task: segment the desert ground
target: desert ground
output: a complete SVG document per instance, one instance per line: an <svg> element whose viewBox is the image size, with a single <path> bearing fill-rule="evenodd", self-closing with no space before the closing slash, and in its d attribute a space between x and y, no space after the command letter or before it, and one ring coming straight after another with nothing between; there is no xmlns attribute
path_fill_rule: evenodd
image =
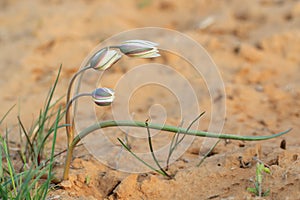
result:
<svg viewBox="0 0 300 200"><path fill-rule="evenodd" d="M191 38L203 47L215 63L223 81L226 95L220 97L225 104L226 110L222 132L241 135L269 135L292 128L288 134L275 139L263 141L246 141L222 140L199 167L196 166L208 149L204 144L207 140L201 137L195 138L187 150L171 164L168 170L174 177L170 180L154 172L133 173L116 170L107 163L99 161L85 145L76 148L71 170L69 184L49 191L48 199L229 199L258 199L289 200L300 199L300 55L300 0L255 0L251 1L227 0L173 0L131 0L127 1L63 0L0 0L0 116L2 117L13 104L17 105L7 117L1 127L1 135L7 127L11 130L10 141L19 141L17 115L21 118L27 129L37 117L49 90L55 79L60 65L62 65L62 72L54 98L58 99L65 94L70 79L97 45L114 35L137 28L156 27L177 31ZM121 62L119 67L109 69L101 81L101 86L114 87L118 80L136 65L152 62L159 62L175 68L195 84L200 83L196 89L201 97L198 103L206 113L199 121L201 130L207 130L212 118L211 99L203 81L193 77L193 72L186 69L175 56L162 54L161 58L139 61L127 59ZM134 119L145 121L148 116L148 110L154 102L163 106L167 114L167 122L178 127L181 120L177 105L172 94L160 92L160 88L145 88L134 93L130 102L130 111L135 113ZM271 174L264 174L264 189L270 189L269 196L258 198L246 189L253 186L256 162L253 156L257 157L270 168ZM66 148L66 138L63 132L57 138L57 153ZM110 119L112 115L109 107L96 112L100 119ZM139 140L132 139L131 144L136 151L147 151L148 146L133 142ZM65 154L56 157L57 173L61 173ZM112 141L122 134L114 129L107 129L107 134ZM166 142L154 138L157 149ZM90 123L85 117L81 117L83 124ZM92 148L102 149L95 141ZM87 85L98 78L83 82ZM157 37L150 40L154 42L162 39ZM162 78L167 78L167 74L162 74ZM286 146L281 146L284 139ZM131 130L135 135L135 128ZM121 161L126 164L126 160Z"/></svg>

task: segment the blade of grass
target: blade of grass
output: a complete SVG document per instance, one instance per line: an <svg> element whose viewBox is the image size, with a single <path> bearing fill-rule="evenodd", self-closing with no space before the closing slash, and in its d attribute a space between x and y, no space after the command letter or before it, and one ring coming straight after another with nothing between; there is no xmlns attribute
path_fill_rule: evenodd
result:
<svg viewBox="0 0 300 200"><path fill-rule="evenodd" d="M47 133L43 138L42 141L38 142L39 143L38 148L36 151L37 153L35 154L40 155L41 155L44 147L44 145L50 135L53 133L54 129L53 127L55 126L55 122L54 120L53 124L50 125L48 129L49 129ZM59 118L59 122L60 121L62 120L65 113L65 111L63 111ZM57 127L57 129L64 128L69 125L61 125ZM51 121L47 119L49 119L53 116L55 115L53 114L52 113L50 117L49 115L46 119L46 120ZM35 132L38 133L38 131ZM32 138L35 139L35 138L36 137ZM55 112L57 112L56 110Z"/></svg>
<svg viewBox="0 0 300 200"><path fill-rule="evenodd" d="M4 152L6 158L7 166L12 183L13 191L16 195L17 192L16 185L14 178L15 173L11 160L9 152L9 148L6 141L8 140L3 139L0 135L0 139L1 141L3 146ZM5 131L8 132L8 130Z"/></svg>
<svg viewBox="0 0 300 200"><path fill-rule="evenodd" d="M40 166L36 168L34 168L34 165L31 165L30 169L25 172L24 175L24 181L23 181L18 193L16 197L16 199L24 199L24 195L25 196L31 193L31 192L35 186L35 185L46 172L47 172L48 168L49 167L42 169L42 166ZM23 179L23 176L22 177Z"/></svg>
<svg viewBox="0 0 300 200"><path fill-rule="evenodd" d="M2 162L3 158L2 156L3 154L3 150L2 146L3 148L2 142L0 137L0 144L1 142L0 149L0 196L3 200L7 200L8 198L8 192L4 185L2 184L5 180L4 175L4 169L3 169L4 167ZM1 138L1 134L0 136Z"/></svg>
<svg viewBox="0 0 300 200"><path fill-rule="evenodd" d="M53 138L52 145L50 160L49 167L48 175L48 179L47 179L45 184L45 188L48 188L44 190L43 197L41 198L46 199L46 194L47 196L49 186L51 181L52 176L52 172L54 156L56 140L57 133L59 121L60 121L60 116L61 108L59 108L57 113L57 117L55 121L56 121L54 128Z"/></svg>
<svg viewBox="0 0 300 200"><path fill-rule="evenodd" d="M4 175L3 164L2 162L3 159L2 154L3 154L2 150L3 152L2 147L3 146L1 143L0 148L0 182L1 184L4 179ZM0 138L0 140L2 144L2 140ZM0 136L1 138L1 134Z"/></svg>
<svg viewBox="0 0 300 200"><path fill-rule="evenodd" d="M36 124L32 130L30 138L33 144L34 142L36 147L36 143L38 143L38 140L40 137L42 132L41 130L41 126L43 122L42 121L42 110L40 110L39 118L38 119ZM34 156L35 159L31 161L34 162L38 167L39 163L39 155L41 154L36 154L36 156ZM38 136L38 139L37 138ZM28 143L27 144L28 146Z"/></svg>
<svg viewBox="0 0 300 200"><path fill-rule="evenodd" d="M148 124L148 120L146 120L145 123L147 130L148 138L148 142L150 150L152 157L155 162L157 166L163 174L163 175L168 177L171 178L171 176L162 168L157 159L154 153L153 147L152 144L151 136L150 131Z"/></svg>
<svg viewBox="0 0 300 200"><path fill-rule="evenodd" d="M37 155L41 154L42 150L43 149L46 142L50 135L54 132L61 128L65 128L67 125L60 125L62 126L58 126L49 130L47 134L44 136L43 140L39 146L38 150L37 151ZM58 120L62 120L60 119L62 118L58 119Z"/></svg>
<svg viewBox="0 0 300 200"><path fill-rule="evenodd" d="M37 135L35 135L33 140L35 141L36 139L36 137L38 137L37 140L40 145L41 141L42 143L43 133L45 129L45 124L48 118L48 114L51 104L52 99L58 82L62 67L62 65L60 65L58 72L58 73L55 80L53 85L49 92L45 102L45 105L43 111L40 112L40 118L39 118ZM38 157L37 163L38 165L40 164L41 156L43 154L40 154L36 157Z"/></svg>
<svg viewBox="0 0 300 200"><path fill-rule="evenodd" d="M30 154L33 158L32 159L35 157L35 153L34 148L30 140L30 138L20 118L20 116L17 116L18 122L26 138L27 142L29 146L29 151L30 149L29 156Z"/></svg>
<svg viewBox="0 0 300 200"><path fill-rule="evenodd" d="M33 133L31 137L31 141L34 141L37 135L40 131L40 126L42 123L42 112L44 111L40 110L40 113L39 118L34 124L29 132ZM44 122L45 124L48 120L49 123L50 120L49 119L54 116L55 116L55 112L54 114L50 114L48 117L47 115ZM54 124L53 123L50 127L53 127ZM50 126L46 126L48 127Z"/></svg>
<svg viewBox="0 0 300 200"><path fill-rule="evenodd" d="M52 118L52 117L56 116L57 112L58 111L53 108L57 105L58 105L58 104L60 101L61 100L65 97L63 96L61 97L49 106L49 109L51 112L48 117L48 118ZM54 127L55 122L56 124L55 120L50 126L50 122L52 121L48 120L47 127ZM61 115L60 113L60 118L63 117L62 113Z"/></svg>
<svg viewBox="0 0 300 200"><path fill-rule="evenodd" d="M180 134L178 130L174 135L172 139L172 141L170 147L169 154L167 158L167 170L169 166L169 161L174 151L177 147L183 140L185 138L186 134L183 134L183 135L179 140L179 136ZM203 112L195 118L189 125L186 131L187 132L188 132L194 123L202 117L205 113L206 112ZM177 128L182 128L183 121L181 125ZM174 138L176 138L175 143L174 145Z"/></svg>
<svg viewBox="0 0 300 200"><path fill-rule="evenodd" d="M185 134L183 136L179 141L177 140L176 144L175 142L175 147L182 142L185 137L187 134L186 133L190 130L194 123L196 123L196 121L198 121L205 113L205 111L203 112L194 119L190 124L187 129ZM179 134L178 135L179 137Z"/></svg>
<svg viewBox="0 0 300 200"><path fill-rule="evenodd" d="M51 105L51 103L53 96L55 90L58 82L62 67L62 65L60 65L57 76L56 77L56 78L52 87L50 90L48 97L46 98L45 107L44 109L45 113L44 117L47 116L49 109Z"/></svg>
<svg viewBox="0 0 300 200"><path fill-rule="evenodd" d="M6 188L4 188L1 184L0 187L0 195L2 200L8 200L8 190L7 192Z"/></svg>
<svg viewBox="0 0 300 200"><path fill-rule="evenodd" d="M170 146L167 159L166 169L167 171L169 167L169 163L171 156L172 155L175 148L173 148L174 146L175 138L177 134L179 134L178 130L174 135L173 133L173 135ZM179 124L178 128L182 128L184 121L182 121L180 125Z"/></svg>
<svg viewBox="0 0 300 200"><path fill-rule="evenodd" d="M152 170L164 176L164 173L162 171L158 170L144 161L144 160L139 157L133 152L131 150L120 138L117 138L118 140L125 149L133 156L142 163Z"/></svg>
<svg viewBox="0 0 300 200"><path fill-rule="evenodd" d="M67 152L67 149L64 149L64 150L54 155L54 159L55 158L60 155ZM83 145L84 144L79 144L74 147L76 148ZM45 161L45 166L49 161L50 163L50 159L49 159Z"/></svg>
<svg viewBox="0 0 300 200"><path fill-rule="evenodd" d="M196 166L199 167L210 154L217 145L221 140L220 138L209 150L200 161Z"/></svg>
<svg viewBox="0 0 300 200"><path fill-rule="evenodd" d="M0 122L0 126L4 120L11 111L16 105L15 103L4 115L1 119Z"/></svg>
<svg viewBox="0 0 300 200"><path fill-rule="evenodd" d="M22 166L18 171L24 171L24 167L26 167L27 161L26 156L20 151L22 150L18 150L17 152L23 165Z"/></svg>

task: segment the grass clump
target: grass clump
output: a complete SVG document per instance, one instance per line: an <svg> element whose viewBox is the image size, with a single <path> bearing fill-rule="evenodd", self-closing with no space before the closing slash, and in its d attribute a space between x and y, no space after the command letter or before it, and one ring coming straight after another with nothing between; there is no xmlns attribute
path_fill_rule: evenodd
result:
<svg viewBox="0 0 300 200"><path fill-rule="evenodd" d="M10 150L9 134L10 132L7 128L0 134L0 196L2 200L11 199L21 200L26 199L34 199L38 200L42 199L46 199L49 189L52 188L52 183L57 181L54 177L53 169L54 163L56 138L57 132L59 128L64 127L59 125L64 113L60 108L57 109L58 100L53 103L53 96L61 69L60 69L54 84L50 90L46 100L44 108L41 110L38 118L28 130L24 126L19 116L17 117L20 130L20 146L16 149ZM50 143L51 147L51 152L49 156L45 152L45 147ZM14 106L3 116L0 122L1 126L6 117L13 108ZM16 150L18 157L12 152ZM52 140L49 139L51 135Z"/></svg>

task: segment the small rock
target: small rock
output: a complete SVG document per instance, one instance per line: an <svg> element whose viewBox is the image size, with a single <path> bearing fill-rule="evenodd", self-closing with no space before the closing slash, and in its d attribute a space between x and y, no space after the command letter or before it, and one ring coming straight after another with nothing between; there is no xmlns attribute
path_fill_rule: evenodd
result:
<svg viewBox="0 0 300 200"><path fill-rule="evenodd" d="M66 189L70 189L72 186L72 182L69 180L65 180L61 182L60 185L61 186Z"/></svg>
<svg viewBox="0 0 300 200"><path fill-rule="evenodd" d="M211 16L208 16L208 17L204 19L199 23L198 28L202 30L205 29L210 26L214 23L215 23L215 18Z"/></svg>
<svg viewBox="0 0 300 200"><path fill-rule="evenodd" d="M83 183L77 180L75 180L75 185L79 187L80 188L84 187L83 186Z"/></svg>
<svg viewBox="0 0 300 200"><path fill-rule="evenodd" d="M239 50L240 55L246 59L247 60L251 62L257 62L261 60L263 56L263 53L261 52L253 46L252 46L248 44L242 44L240 48L240 52Z"/></svg>

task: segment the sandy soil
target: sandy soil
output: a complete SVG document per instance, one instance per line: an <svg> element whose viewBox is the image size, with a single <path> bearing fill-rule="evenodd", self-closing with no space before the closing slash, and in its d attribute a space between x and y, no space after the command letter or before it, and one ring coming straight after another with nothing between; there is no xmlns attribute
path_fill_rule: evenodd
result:
<svg viewBox="0 0 300 200"><path fill-rule="evenodd" d="M1 0L0 5L0 88L1 93L0 106L0 117L16 102L21 110L14 109L5 122L5 126L14 128L18 111L27 128L37 116L60 65L64 66L55 99L64 95L70 77L79 67L91 50L103 40L117 33L134 28L152 26L173 29L184 33L203 45L216 63L224 81L226 92L226 122L222 132L244 135L267 135L293 127L292 131L283 137L268 141L256 142L222 141L200 167L195 167L204 152L200 148L204 139L198 137L181 158L172 164L169 171L175 175L174 179L168 180L154 173L133 174L116 171L97 161L82 146L76 150L71 172L70 187L53 191L49 195L49 199L255 199L253 195L246 191L246 187L252 187L255 174L255 163L251 158L257 154L263 162L270 166L271 175L265 175L264 186L270 189L270 195L264 199L300 199L300 138L299 134L300 102L300 2L295 0L260 0L248 1L230 0L226 1L210 0L173 1L169 0L158 1L142 0L123 1L67 0L33 1ZM145 120L149 103L142 94L136 96L136 108L139 120ZM207 114L200 122L205 130L210 121L210 98L204 98L200 103ZM111 70L105 80L108 85L114 85L114 81L130 68ZM178 124L177 112L172 112L167 120L174 124ZM61 135L57 151L65 148L65 138ZM175 106L166 99L165 110L173 110ZM168 64L178 62L175 58L169 57L164 61ZM282 139L286 140L286 149L279 148ZM249 167L243 167L239 160L240 156L245 164L250 163ZM207 26L202 25L209 16L212 20ZM17 136L12 135L10 140L16 140ZM91 180L86 180L87 175Z"/></svg>

